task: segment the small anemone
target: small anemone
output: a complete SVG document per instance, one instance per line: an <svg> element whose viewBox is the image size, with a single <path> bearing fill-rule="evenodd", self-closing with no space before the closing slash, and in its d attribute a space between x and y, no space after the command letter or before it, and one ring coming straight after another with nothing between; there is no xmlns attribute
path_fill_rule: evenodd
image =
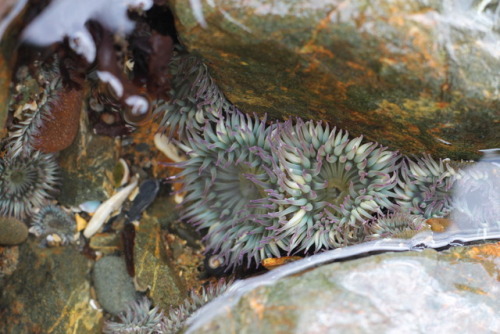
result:
<svg viewBox="0 0 500 334"><path fill-rule="evenodd" d="M316 251L325 248L334 248L361 241L363 237L363 222L372 219L373 215L393 206L390 199L394 194L392 190L396 184L396 174L398 153L389 151L375 143L362 143L362 136L349 140L347 132L330 128L328 124L307 122L298 119L295 125L288 121L278 128L273 139L273 148L281 164L279 183L286 193L284 198L276 197L275 202L289 207L275 214L285 223L281 228L281 233L290 239L290 249L297 247L306 251L312 247Z"/></svg>
<svg viewBox="0 0 500 334"><path fill-rule="evenodd" d="M49 205L44 207L33 217L30 232L34 234L38 237L46 237L56 235L60 238L60 244L65 245L71 243L76 232L76 223L74 218L57 206Z"/></svg>
<svg viewBox="0 0 500 334"><path fill-rule="evenodd" d="M408 158L403 159L398 185L395 190L396 194L395 199L398 205L414 214L420 214L427 218L436 217L442 217L450 212L452 204L451 192L453 185L456 181L457 173L447 161L440 159L438 162L429 155L425 155L421 158L418 158L414 161Z"/></svg>
<svg viewBox="0 0 500 334"><path fill-rule="evenodd" d="M158 101L154 112L161 115L160 129L167 130L170 138L176 132L181 139L185 138L186 128L193 128L200 131L206 120L217 121L221 113L233 113L236 109L224 96L210 75L207 67L198 56L188 54L177 53L172 58L170 65L170 71L172 74L172 88L170 94L171 98L169 102Z"/></svg>
<svg viewBox="0 0 500 334"><path fill-rule="evenodd" d="M193 131L188 137L193 151L188 153L190 158L186 161L178 164L184 170L177 176L182 178L186 194L184 201L185 208L183 218L202 229L209 229L205 239L208 252L222 256L228 267L240 264L246 256L249 265L252 260L258 264L263 258L280 255L280 249L286 248L282 241L274 238L277 220L267 213L276 210L276 205L270 202L268 193L277 190L277 179L272 170L276 161L271 153L268 135L273 127L266 127L264 122L236 112L224 119L220 119L213 128L210 122L205 125L202 136Z"/></svg>
<svg viewBox="0 0 500 334"><path fill-rule="evenodd" d="M373 223L369 223L369 229L371 234L367 237L367 240L374 240L382 238L396 238L407 239L426 229L430 231L430 227L426 223L426 219L420 215L413 215L406 212L396 211L388 214L379 216L378 218L374 219Z"/></svg>
<svg viewBox="0 0 500 334"><path fill-rule="evenodd" d="M22 156L0 159L0 215L11 216L22 219L32 215L34 209L39 208L48 201L56 190L58 167L52 155L35 152L26 157Z"/></svg>
<svg viewBox="0 0 500 334"><path fill-rule="evenodd" d="M135 334L158 333L165 333L161 331L161 326L164 316L157 306L152 309L150 301L146 296L135 301L128 305L125 311L118 316L119 320L118 322L110 321L106 321L103 332L107 334Z"/></svg>
<svg viewBox="0 0 500 334"><path fill-rule="evenodd" d="M226 282L223 278L216 283L211 283L206 287L202 287L200 292L191 291L189 296L182 305L171 309L162 322L160 333L178 333L184 326L187 320L193 313L206 304L226 291L233 281Z"/></svg>

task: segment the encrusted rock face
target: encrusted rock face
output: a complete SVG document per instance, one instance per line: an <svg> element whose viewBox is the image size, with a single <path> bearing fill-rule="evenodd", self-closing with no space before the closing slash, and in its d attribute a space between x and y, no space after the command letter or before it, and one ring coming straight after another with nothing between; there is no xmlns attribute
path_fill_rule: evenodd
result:
<svg viewBox="0 0 500 334"><path fill-rule="evenodd" d="M314 119L324 119L357 135L361 135L407 153L419 153L426 151L434 155L455 158L471 158L477 156L477 150L496 146L495 135L500 129L498 111L500 107L499 86L497 70L500 66L498 21L495 17L499 4L492 1L423 1L381 0L376 5L366 0L344 1L253 1L239 2L223 0L202 3L202 9L195 6L196 1L176 0L173 4L181 40L189 50L201 54L205 59L213 75L228 98L245 112L267 112L278 118L297 116Z"/></svg>

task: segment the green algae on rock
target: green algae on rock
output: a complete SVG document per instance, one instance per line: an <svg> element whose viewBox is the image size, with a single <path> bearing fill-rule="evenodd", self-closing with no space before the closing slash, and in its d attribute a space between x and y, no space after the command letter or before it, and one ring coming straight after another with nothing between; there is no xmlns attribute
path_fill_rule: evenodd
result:
<svg viewBox="0 0 500 334"><path fill-rule="evenodd" d="M500 104L496 69L500 64L495 47L500 35L494 28L498 3L483 6L471 1L442 2L438 1L379 1L376 6L365 0L347 2L331 1L311 3L307 1L255 1L242 3L230 1L204 2L202 7L194 11L187 0L175 0L173 6L181 40L189 50L203 55L212 74L228 99L245 112L268 112L272 117L283 118L299 115L304 118L327 120L357 136L363 134L366 138L406 153L419 153L424 150L436 156L458 159L478 157L477 150L497 146L496 134L500 131L498 112Z"/></svg>

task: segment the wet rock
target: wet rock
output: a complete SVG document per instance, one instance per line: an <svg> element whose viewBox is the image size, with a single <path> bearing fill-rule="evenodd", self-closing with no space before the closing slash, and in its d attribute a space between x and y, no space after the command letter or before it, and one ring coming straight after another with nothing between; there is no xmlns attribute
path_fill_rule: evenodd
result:
<svg viewBox="0 0 500 334"><path fill-rule="evenodd" d="M111 176L114 166L118 160L118 151L112 138L94 135L89 128L86 113L82 113L80 121L80 131L72 145L61 153L59 161L62 172L60 195L58 199L61 204L67 206L77 206L90 200L96 200L103 201L108 197L103 190L107 190L111 192L113 188L111 180Z"/></svg>
<svg viewBox="0 0 500 334"><path fill-rule="evenodd" d="M135 271L137 284L144 288L148 288L148 296L153 300L153 304L164 310L170 309L170 307L180 305L187 295L186 291L181 281L172 265L167 258L163 245L162 236L159 223L157 219L144 213L140 224L136 231L134 253Z"/></svg>
<svg viewBox="0 0 500 334"><path fill-rule="evenodd" d="M16 245L21 243L25 241L28 236L28 229L26 225L22 222L17 219L10 217L0 217L0 245Z"/></svg>
<svg viewBox="0 0 500 334"><path fill-rule="evenodd" d="M463 332L500 332L498 311L500 307L498 278L500 274L500 243L469 247L457 247L441 253L431 250L421 252L389 253L346 262L329 264L300 274L285 278L274 284L261 286L247 293L232 306L212 317L208 323L192 332L197 333L254 333L351 333L428 332L444 333Z"/></svg>
<svg viewBox="0 0 500 334"><path fill-rule="evenodd" d="M229 100L245 112L266 112L277 118L301 117L311 119L325 119L356 136L364 134L366 138L408 153L420 153L425 150L434 155L457 159L478 156L477 150L496 146L500 123L497 118L499 105L497 73L500 63L497 50L500 33L497 27L499 2L421 0L413 2L384 0L374 6L370 1L360 0L346 2L336 1L274 1L264 0L241 3L232 1L198 2L203 7L191 6L191 0L177 0L173 5L181 40L189 50L202 55L216 80Z"/></svg>
<svg viewBox="0 0 500 334"><path fill-rule="evenodd" d="M31 240L19 246L20 254L18 267L11 276L6 277L0 289L0 317L1 321L0 333L61 333L97 333L100 327L102 314L90 306L90 285L89 281L90 271L90 262L73 247L47 248L39 248L37 240Z"/></svg>
<svg viewBox="0 0 500 334"><path fill-rule="evenodd" d="M124 259L117 256L106 256L95 263L93 271L93 280L97 295L98 300L104 310L113 314L117 315L126 309L127 305L136 300L138 296L136 292L132 278L128 274L126 268Z"/></svg>

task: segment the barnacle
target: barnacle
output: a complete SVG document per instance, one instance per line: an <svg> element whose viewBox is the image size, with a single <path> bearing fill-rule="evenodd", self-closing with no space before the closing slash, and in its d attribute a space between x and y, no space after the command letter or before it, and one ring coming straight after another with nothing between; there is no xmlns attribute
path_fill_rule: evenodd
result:
<svg viewBox="0 0 500 334"><path fill-rule="evenodd" d="M0 215L13 216L21 219L31 215L35 208L39 208L47 202L55 191L57 182L58 167L52 155L41 153L37 151L25 157L20 156L13 158L8 157L0 160Z"/></svg>
<svg viewBox="0 0 500 334"><path fill-rule="evenodd" d="M410 238L422 230L429 229L429 225L426 224L426 219L420 215L413 215L399 210L377 217L369 227L371 233L366 240L370 240L382 238Z"/></svg>
<svg viewBox="0 0 500 334"><path fill-rule="evenodd" d="M189 159L178 164L183 170L177 177L182 177L183 191L187 192L185 199L184 218L201 229L208 228L208 233L205 238L208 251L223 257L226 265L230 267L241 263L246 255L249 264L252 260L259 264L262 258L280 255L279 248L286 249L284 241L276 239L277 220L267 213L278 209L269 200L268 192L277 190L277 178L272 169L276 161L271 153L268 135L273 127L266 127L263 121L235 112L227 117L227 120L219 119L214 128L208 121L201 136L194 131L188 136L192 150L189 154Z"/></svg>
<svg viewBox="0 0 500 334"><path fill-rule="evenodd" d="M168 130L169 137L172 137L174 133L178 134L180 138L184 138L187 128L193 128L200 131L206 120L217 121L220 113L233 113L236 109L224 96L210 75L207 66L202 62L200 58L194 55L178 53L172 57L170 65L170 71L172 75L172 88L170 93L171 99L167 102L158 99L154 113L161 116L160 125L161 130Z"/></svg>
<svg viewBox="0 0 500 334"><path fill-rule="evenodd" d="M38 237L44 237L57 235L60 239L60 242L63 246L72 242L76 231L76 223L74 218L57 206L49 205L44 207L33 217L30 232L34 234Z"/></svg>
<svg viewBox="0 0 500 334"><path fill-rule="evenodd" d="M442 217L450 212L452 203L451 192L452 188L457 176L457 171L446 161L440 159L438 162L429 155L424 155L423 157L412 160L408 158L403 159L400 175L396 189L396 195L395 199L399 206L406 209L415 214L422 214L425 218L435 217Z"/></svg>
<svg viewBox="0 0 500 334"><path fill-rule="evenodd" d="M138 334L161 333L161 325L164 315L157 307L152 308L151 303L147 297L144 297L135 301L129 305L124 312L119 315L119 322L110 321L106 321L103 332L105 333L122 334Z"/></svg>
<svg viewBox="0 0 500 334"><path fill-rule="evenodd" d="M232 281L227 282L222 279L216 283L210 283L207 287L203 287L199 293L195 292L194 290L190 292L190 296L186 299L184 303L177 307L171 309L168 314L164 318L161 325L161 333L171 334L177 333L181 330L189 316L204 305L220 295L228 289L232 282Z"/></svg>
<svg viewBox="0 0 500 334"><path fill-rule="evenodd" d="M295 125L288 121L279 127L274 136L273 148L279 158L282 172L279 178L279 183L286 192L286 196L280 199L276 197L275 202L289 207L276 213L284 223L280 230L290 241L290 249L297 248L306 251L312 247L316 251L325 248L339 247L348 244L361 241L363 236L363 222L370 220L375 213L380 213L383 208L393 207L390 198L394 195L393 190L396 184L396 174L398 153L389 151L375 143L362 143L362 136L350 140L346 131L331 129L328 124L305 122L298 119Z"/></svg>

